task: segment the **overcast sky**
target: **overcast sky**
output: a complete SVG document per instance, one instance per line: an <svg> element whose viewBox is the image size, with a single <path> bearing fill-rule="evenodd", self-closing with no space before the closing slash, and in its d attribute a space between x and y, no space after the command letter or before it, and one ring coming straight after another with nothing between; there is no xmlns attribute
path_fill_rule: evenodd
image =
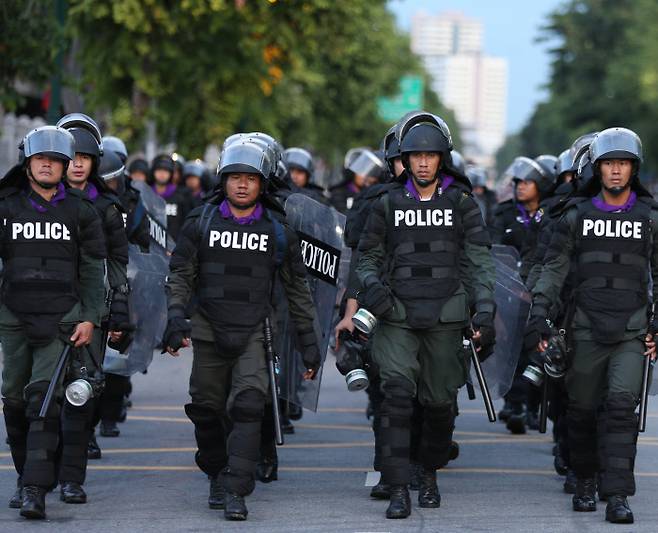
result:
<svg viewBox="0 0 658 533"><path fill-rule="evenodd" d="M509 133L515 132L522 127L532 112L537 102L542 100L544 94L541 87L548 80L550 59L546 51L548 45L535 43L535 39L539 34L539 28L546 22L546 15L562 4L561 0L389 0L390 9L397 17L399 26L407 32L410 28L410 21L414 13L421 10L434 15L446 10L457 10L482 21L484 26L484 46L486 54L507 58L508 62L508 94L507 127Z"/></svg>

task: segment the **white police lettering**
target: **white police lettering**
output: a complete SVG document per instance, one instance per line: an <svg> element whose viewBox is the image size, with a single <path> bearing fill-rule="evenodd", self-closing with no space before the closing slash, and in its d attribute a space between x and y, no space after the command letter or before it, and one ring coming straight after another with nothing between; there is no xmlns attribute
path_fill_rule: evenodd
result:
<svg viewBox="0 0 658 533"><path fill-rule="evenodd" d="M211 230L209 234L209 247L219 246L219 247L254 251L267 252L267 248L269 237L267 234L233 232L229 231L223 231Z"/></svg>
<svg viewBox="0 0 658 533"><path fill-rule="evenodd" d="M402 224L408 227L422 227L431 226L438 227L442 226L449 227L453 226L453 209L412 209L402 210L396 209L394 213L394 223L396 228Z"/></svg>
<svg viewBox="0 0 658 533"><path fill-rule="evenodd" d="M167 240L166 230L157 222L151 216L147 215L149 224L150 237L163 248L166 248Z"/></svg>
<svg viewBox="0 0 658 533"><path fill-rule="evenodd" d="M597 237L642 239L642 222L638 221L620 220L584 219L583 222L582 236L586 237L591 236Z"/></svg>
<svg viewBox="0 0 658 533"><path fill-rule="evenodd" d="M177 216L178 214L178 206L177 204L173 204L167 203L166 206L166 215L169 216Z"/></svg>
<svg viewBox="0 0 658 533"><path fill-rule="evenodd" d="M124 228L128 227L127 226L127 216L129 216L125 213L121 213L123 221Z"/></svg>
<svg viewBox="0 0 658 533"><path fill-rule="evenodd" d="M22 223L14 222L12 225L12 239L15 240L19 239L32 240L71 240L70 232L66 225L58 222L38 222L34 223L30 222Z"/></svg>
<svg viewBox="0 0 658 533"><path fill-rule="evenodd" d="M335 255L311 243L303 239L299 241L304 263L306 267L321 273L322 274L331 278L335 278L338 256Z"/></svg>

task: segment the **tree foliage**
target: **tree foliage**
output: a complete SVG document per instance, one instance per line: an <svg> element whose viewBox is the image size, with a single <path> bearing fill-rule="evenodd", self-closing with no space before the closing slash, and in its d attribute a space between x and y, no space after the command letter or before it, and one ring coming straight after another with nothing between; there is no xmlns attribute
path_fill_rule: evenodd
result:
<svg viewBox="0 0 658 533"><path fill-rule="evenodd" d="M70 37L75 42L82 75L71 82L85 97L85 109L99 113L106 112L113 131L125 138L133 148L142 144L147 121L155 121L160 142L173 142L184 154L197 155L209 142L218 142L234 131L263 130L282 139L285 144L309 146L326 156L334 156L353 145L377 145L387 127L377 115L377 98L396 92L400 75L424 71L410 51L407 37L398 31L384 0L353 0L344 3L331 0L179 0L115 0L106 3L95 0L69 0L68 21ZM446 112L434 95L428 102L435 112Z"/></svg>
<svg viewBox="0 0 658 533"><path fill-rule="evenodd" d="M520 133L520 148L523 155L535 156L541 153L558 153L569 146L576 137L587 132L617 126L629 127L641 136L645 150L645 168L658 169L658 151L651 148L658 145L658 30L655 22L658 18L658 4L653 0L571 0L552 14L541 35L545 42L556 43L550 51L552 61L548 100L538 105L530 119Z"/></svg>

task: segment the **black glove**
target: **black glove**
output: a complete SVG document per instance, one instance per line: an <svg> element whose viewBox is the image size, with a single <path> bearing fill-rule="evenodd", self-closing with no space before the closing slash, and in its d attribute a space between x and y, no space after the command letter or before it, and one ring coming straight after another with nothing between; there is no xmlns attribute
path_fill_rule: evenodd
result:
<svg viewBox="0 0 658 533"><path fill-rule="evenodd" d="M496 340L496 333L494 325L494 317L493 313L481 312L477 312L473 317L471 322L473 330L476 332L480 332L480 338L477 342L480 348L477 354L479 361L483 362L493 353Z"/></svg>
<svg viewBox="0 0 658 533"><path fill-rule="evenodd" d="M183 346L183 339L191 337L191 327L189 322L185 317L184 307L174 306L169 309L167 327L163 336L162 345L163 349L161 353L165 353L169 347L175 352Z"/></svg>
<svg viewBox="0 0 658 533"><path fill-rule="evenodd" d="M302 360L307 370L311 370L316 371L320 368L321 360L320 352L316 343L303 347Z"/></svg>
<svg viewBox="0 0 658 533"><path fill-rule="evenodd" d="M393 306L392 298L389 289L374 276L370 276L364 284L364 290L359 293L357 299L360 304L377 317L382 317L392 310Z"/></svg>
<svg viewBox="0 0 658 533"><path fill-rule="evenodd" d="M540 341L549 339L551 335L551 328L544 316L531 316L526 326L524 337L524 348L527 350L535 350Z"/></svg>
<svg viewBox="0 0 658 533"><path fill-rule="evenodd" d="M115 292L111 303L108 327L109 331L130 331L133 329L130 324L129 312L127 295Z"/></svg>

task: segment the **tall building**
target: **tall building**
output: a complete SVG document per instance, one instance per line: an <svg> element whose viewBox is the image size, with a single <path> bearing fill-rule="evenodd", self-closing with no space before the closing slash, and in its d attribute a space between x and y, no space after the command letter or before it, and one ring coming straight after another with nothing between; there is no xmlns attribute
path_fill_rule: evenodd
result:
<svg viewBox="0 0 658 533"><path fill-rule="evenodd" d="M420 12L413 17L411 31L412 50L421 57L432 79L432 87L444 104L454 111L461 130L464 146L457 148L467 156L486 166L493 166L495 153L505 141L507 85L507 63L505 59L487 56L482 52L483 28L481 23L458 12L446 12L433 16Z"/></svg>

